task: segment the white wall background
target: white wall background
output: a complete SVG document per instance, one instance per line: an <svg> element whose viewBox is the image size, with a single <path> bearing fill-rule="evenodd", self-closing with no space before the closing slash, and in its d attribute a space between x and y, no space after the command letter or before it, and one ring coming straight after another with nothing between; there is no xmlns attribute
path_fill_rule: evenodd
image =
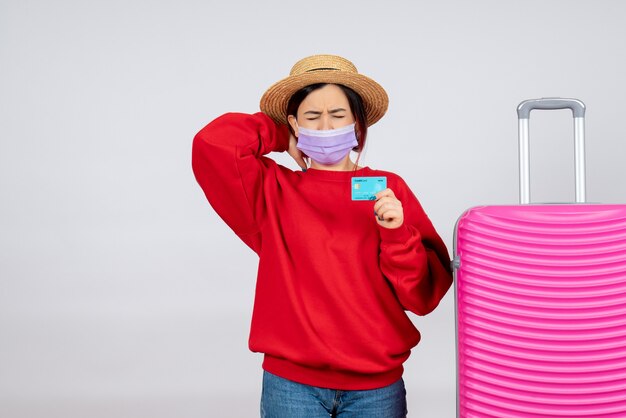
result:
<svg viewBox="0 0 626 418"><path fill-rule="evenodd" d="M0 0L0 417L103 417L258 417L262 356L247 351L247 336L253 298L256 258L213 213L194 179L189 165L192 136L214 117L227 111L255 112L264 89L287 74L295 60L314 53L339 53L354 61L360 71L376 79L387 89L392 101L387 116L371 129L364 163L401 174L415 191L451 249L454 222L466 208L479 204L517 202L516 105L523 99L545 96L578 97L587 103L588 193L591 202L626 203L626 128L623 122L626 91L626 2L618 1L531 0L526 2L494 0L394 1L353 0L279 1L140 1ZM410 417L452 417L455 412L454 295L450 292L436 313L415 320L424 336L406 365ZM573 201L572 122L567 111L534 113L531 119L534 199L540 201ZM295 164L279 155L279 160L295 169Z"/></svg>

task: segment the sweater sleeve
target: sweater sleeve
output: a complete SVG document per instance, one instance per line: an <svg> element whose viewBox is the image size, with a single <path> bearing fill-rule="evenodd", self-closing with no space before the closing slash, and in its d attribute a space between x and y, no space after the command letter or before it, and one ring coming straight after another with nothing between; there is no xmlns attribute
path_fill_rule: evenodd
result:
<svg viewBox="0 0 626 418"><path fill-rule="evenodd" d="M258 253L260 249L261 240L260 233L260 222L263 218L265 207L263 183L269 169L275 165L275 161L263 156L273 151L286 151L289 143L289 135L287 126L277 125L266 115L262 113L253 114L227 113L213 121L197 133L193 141L192 154L192 166L195 177L205 194L209 202L218 214L248 246Z"/></svg>
<svg viewBox="0 0 626 418"><path fill-rule="evenodd" d="M404 215L404 222L399 228L389 229L379 226L381 238L380 259L380 266L383 273L392 285L400 302L405 309L419 315L426 315L435 309L452 284L452 278L449 254L443 241L438 234L415 196L402 180L400 186L394 192L403 205Z"/></svg>

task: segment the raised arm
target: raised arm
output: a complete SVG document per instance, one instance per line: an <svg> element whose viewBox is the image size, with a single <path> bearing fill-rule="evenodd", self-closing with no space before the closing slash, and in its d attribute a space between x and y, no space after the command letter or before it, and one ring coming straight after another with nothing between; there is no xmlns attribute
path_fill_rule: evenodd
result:
<svg viewBox="0 0 626 418"><path fill-rule="evenodd" d="M263 156L273 151L286 151L289 144L289 133L286 126L278 125L263 113L252 114L228 113L214 120L201 130L193 139L192 162L193 171L210 204L218 214L245 243L257 253L260 248L260 224L264 216L265 206L263 183L268 170L276 165L275 161Z"/></svg>
<svg viewBox="0 0 626 418"><path fill-rule="evenodd" d="M419 315L424 315L434 310L452 284L452 279L449 255L445 245L433 226L417 199L408 187L402 181L396 191L397 198L401 201L404 213L404 221L398 228L392 229L380 227L381 242L380 255L380 266L383 273L392 285L400 302L405 309Z"/></svg>

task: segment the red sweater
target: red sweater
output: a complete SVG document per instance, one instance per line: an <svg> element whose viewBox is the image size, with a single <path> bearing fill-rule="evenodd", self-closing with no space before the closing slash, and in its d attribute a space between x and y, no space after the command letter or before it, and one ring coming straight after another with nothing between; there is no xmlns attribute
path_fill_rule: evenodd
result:
<svg viewBox="0 0 626 418"><path fill-rule="evenodd" d="M311 169L295 172L264 156L272 151L281 152L288 148L289 137L287 126L277 125L262 112L252 115L231 113L218 118L201 130L194 138L192 164L196 178L216 212L259 257L256 291L249 343L251 351L265 353L263 369L290 380L310 385L344 390L373 389L391 384L402 376L403 364L421 337L404 310L424 316L435 308L452 283L447 249L411 190L398 175L366 167L355 171L331 171ZM386 176L388 185L403 204L404 222L398 229L388 229L377 225L373 209L374 201L351 201L351 180L352 176Z"/></svg>

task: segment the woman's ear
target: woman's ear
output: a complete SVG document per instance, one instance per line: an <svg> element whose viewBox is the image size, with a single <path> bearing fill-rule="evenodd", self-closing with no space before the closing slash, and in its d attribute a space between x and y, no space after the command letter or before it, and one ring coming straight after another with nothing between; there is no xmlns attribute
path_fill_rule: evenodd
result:
<svg viewBox="0 0 626 418"><path fill-rule="evenodd" d="M288 115L288 122L291 127L295 137L297 138L298 136L298 126L296 118L292 115Z"/></svg>

